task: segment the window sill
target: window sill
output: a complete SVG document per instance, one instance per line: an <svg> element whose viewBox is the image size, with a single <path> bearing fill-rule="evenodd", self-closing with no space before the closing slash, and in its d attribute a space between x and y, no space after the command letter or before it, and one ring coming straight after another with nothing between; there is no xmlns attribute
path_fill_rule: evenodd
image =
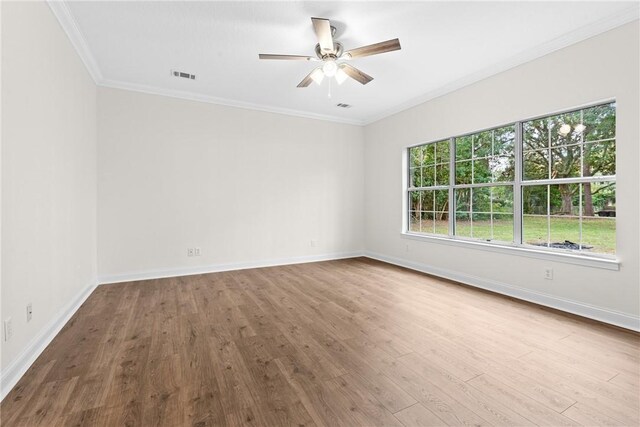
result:
<svg viewBox="0 0 640 427"><path fill-rule="evenodd" d="M459 238L443 237L403 232L400 237L407 239L474 249L534 258L590 267L618 271L620 266L619 260L603 256L592 256L548 250L539 250L530 247L486 242L468 240Z"/></svg>

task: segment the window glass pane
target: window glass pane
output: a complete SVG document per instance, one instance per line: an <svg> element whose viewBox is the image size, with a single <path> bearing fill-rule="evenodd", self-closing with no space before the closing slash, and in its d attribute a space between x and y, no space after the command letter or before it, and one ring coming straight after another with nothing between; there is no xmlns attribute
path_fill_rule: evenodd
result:
<svg viewBox="0 0 640 427"><path fill-rule="evenodd" d="M436 165L436 180L435 185L448 185L449 183L449 165L447 164L438 164L440 165Z"/></svg>
<svg viewBox="0 0 640 427"><path fill-rule="evenodd" d="M585 127L583 131L585 141L597 141L615 138L615 128L616 118L615 103L593 107L583 110L583 123Z"/></svg>
<svg viewBox="0 0 640 427"><path fill-rule="evenodd" d="M602 142L588 143L584 145L584 157L583 176L592 176L615 175L616 171L616 151L615 140L609 140L611 141Z"/></svg>
<svg viewBox="0 0 640 427"><path fill-rule="evenodd" d="M493 240L494 240L512 243L514 239L513 238L514 227L513 222L513 214L493 214Z"/></svg>
<svg viewBox="0 0 640 427"><path fill-rule="evenodd" d="M576 250L580 250L580 220L578 216L564 216L552 215L550 218L550 241L548 247L557 249Z"/></svg>
<svg viewBox="0 0 640 427"><path fill-rule="evenodd" d="M421 210L420 207L420 202L421 192L417 191L413 191L409 192L409 206L411 211L417 211Z"/></svg>
<svg viewBox="0 0 640 427"><path fill-rule="evenodd" d="M515 125L508 126L494 130L494 137L493 156L514 156L515 132Z"/></svg>
<svg viewBox="0 0 640 427"><path fill-rule="evenodd" d="M470 189L456 189L454 195L455 193L456 212L469 212L471 208L471 200L470 198L471 194Z"/></svg>
<svg viewBox="0 0 640 427"><path fill-rule="evenodd" d="M472 198L472 209L474 213L491 213L491 187L483 187L481 188L474 188Z"/></svg>
<svg viewBox="0 0 640 427"><path fill-rule="evenodd" d="M513 209L513 190L511 186L500 186L496 187L488 187L474 188L472 192L472 237L484 240L499 240L507 242L513 242L513 216L511 213Z"/></svg>
<svg viewBox="0 0 640 427"><path fill-rule="evenodd" d="M461 213L457 211L455 221L455 235L461 237L472 237L471 214L466 212Z"/></svg>
<svg viewBox="0 0 640 427"><path fill-rule="evenodd" d="M410 160L410 166L411 168L420 167L422 163L422 146L417 146L419 147L414 147L410 148L409 154Z"/></svg>
<svg viewBox="0 0 640 427"><path fill-rule="evenodd" d="M491 217L490 213L476 213L475 210L472 216L472 237L477 239L486 240L491 240L492 236Z"/></svg>
<svg viewBox="0 0 640 427"><path fill-rule="evenodd" d="M615 103L598 106L523 123L523 180L574 178L615 174ZM550 174L546 171L550 164ZM552 150L545 150L549 145Z"/></svg>
<svg viewBox="0 0 640 427"><path fill-rule="evenodd" d="M429 234L433 233L434 227L434 216L433 212L421 212L420 231L420 232L425 233L429 233Z"/></svg>
<svg viewBox="0 0 640 427"><path fill-rule="evenodd" d="M489 163L489 159L485 158L481 159L475 159L473 162L473 183L486 183L491 182L491 178L492 176Z"/></svg>
<svg viewBox="0 0 640 427"><path fill-rule="evenodd" d="M449 157L450 145L449 140L445 140L445 141L438 142L436 145L436 162L439 163L448 163L449 161Z"/></svg>
<svg viewBox="0 0 640 427"><path fill-rule="evenodd" d="M581 150L579 145L574 145L570 146L564 146L551 149L552 154L551 161L552 163L551 178L560 178L579 177L581 173L580 168L580 162Z"/></svg>
<svg viewBox="0 0 640 427"><path fill-rule="evenodd" d="M513 186L499 186L492 188L492 212L497 213L513 213Z"/></svg>
<svg viewBox="0 0 640 427"><path fill-rule="evenodd" d="M509 157L494 157L490 159L489 164L492 176L492 182L508 182L514 180L515 170L515 161L513 156Z"/></svg>
<svg viewBox="0 0 640 427"><path fill-rule="evenodd" d="M447 190L434 190L435 202L435 228L434 232L437 234L441 234L448 235L449 204L448 196L450 192Z"/></svg>
<svg viewBox="0 0 640 427"><path fill-rule="evenodd" d="M438 217L436 217L435 228L434 233L447 236L449 233L448 219L448 215L443 219L438 219Z"/></svg>
<svg viewBox="0 0 640 427"><path fill-rule="evenodd" d="M456 170L456 184L472 184L472 161L463 161L461 162L456 162L455 166Z"/></svg>
<svg viewBox="0 0 640 427"><path fill-rule="evenodd" d="M470 212L471 206L471 189L456 189L455 192L456 213L455 222L455 235L463 237L471 237L471 216Z"/></svg>
<svg viewBox="0 0 640 427"><path fill-rule="evenodd" d="M537 150L533 151L524 152L523 163L524 172L523 179L528 180L549 179L549 150Z"/></svg>
<svg viewBox="0 0 640 427"><path fill-rule="evenodd" d="M535 150L539 150L550 146L548 123L545 119L538 119L523 123L523 151Z"/></svg>
<svg viewBox="0 0 640 427"><path fill-rule="evenodd" d="M546 244L548 240L548 218L547 213L548 209L547 202L547 196L548 186L527 186L523 188L523 194L522 198L523 204L523 242L529 244L535 245Z"/></svg>
<svg viewBox="0 0 640 427"><path fill-rule="evenodd" d="M435 144L427 144L421 147L423 147L423 165L426 166L435 164Z"/></svg>
<svg viewBox="0 0 640 427"><path fill-rule="evenodd" d="M434 210L433 199L433 191L431 190L424 190L426 191L421 191L421 196L419 208L419 209L416 210L425 211L432 211Z"/></svg>
<svg viewBox="0 0 640 427"><path fill-rule="evenodd" d="M493 131L485 131L473 135L473 153L474 157L487 157L492 155L492 149Z"/></svg>
<svg viewBox="0 0 640 427"><path fill-rule="evenodd" d="M421 184L421 168L411 168L410 171L410 187L419 187Z"/></svg>
<svg viewBox="0 0 640 427"><path fill-rule="evenodd" d="M427 166L422 168L422 177L421 186L423 187L427 187L435 185L435 167L436 166L432 165L431 166Z"/></svg>
<svg viewBox="0 0 640 427"><path fill-rule="evenodd" d="M549 133L549 137L552 147L557 146L573 144L580 142L581 137L580 133L575 131L576 127L581 123L581 115L579 111L552 116L547 118Z"/></svg>
<svg viewBox="0 0 640 427"><path fill-rule="evenodd" d="M465 136L463 137L459 137L455 139L456 157L456 161L470 159L472 151L472 136Z"/></svg>
<svg viewBox="0 0 640 427"><path fill-rule="evenodd" d="M409 231L415 232L419 232L420 231L419 212L414 211L410 211Z"/></svg>
<svg viewBox="0 0 640 427"><path fill-rule="evenodd" d="M482 132L469 136L457 138L456 147L460 147L461 151L457 153L456 174L456 184L475 184L495 182L509 182L514 180L515 174L515 158L514 153L515 131L515 125ZM470 153L469 148L471 144L473 149L473 160L471 164L464 160Z"/></svg>
<svg viewBox="0 0 640 427"><path fill-rule="evenodd" d="M550 214L553 216L575 216L579 215L579 184L559 184L559 185L550 185Z"/></svg>
<svg viewBox="0 0 640 427"><path fill-rule="evenodd" d="M580 225L579 212L580 208L579 189L579 184L549 185L549 203L550 207L549 228L550 229L548 246L557 249L578 250L580 247Z"/></svg>
<svg viewBox="0 0 640 427"><path fill-rule="evenodd" d="M616 195L614 182L603 182L601 183L588 183L582 184L582 204L583 208L582 239L583 248L591 252L598 253L614 254L616 251Z"/></svg>

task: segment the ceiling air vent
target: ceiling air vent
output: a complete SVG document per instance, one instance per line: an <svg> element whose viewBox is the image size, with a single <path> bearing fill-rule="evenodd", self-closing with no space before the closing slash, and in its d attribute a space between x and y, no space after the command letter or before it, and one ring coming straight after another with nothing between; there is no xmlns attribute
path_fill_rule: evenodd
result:
<svg viewBox="0 0 640 427"><path fill-rule="evenodd" d="M351 106L350 104L340 103L339 104L338 102L337 107L344 108L350 108Z"/></svg>
<svg viewBox="0 0 640 427"><path fill-rule="evenodd" d="M186 79L195 80L195 77L197 77L193 74L177 71L172 70L171 73L173 76Z"/></svg>

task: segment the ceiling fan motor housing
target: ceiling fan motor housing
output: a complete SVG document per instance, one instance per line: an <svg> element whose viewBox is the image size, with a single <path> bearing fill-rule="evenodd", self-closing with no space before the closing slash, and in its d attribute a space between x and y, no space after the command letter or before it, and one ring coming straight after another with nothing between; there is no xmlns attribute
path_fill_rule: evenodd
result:
<svg viewBox="0 0 640 427"><path fill-rule="evenodd" d="M333 52L323 53L321 49L320 44L316 44L315 48L315 52L318 58L322 60L332 59L333 60L340 58L344 50L343 45L335 40L334 43L334 48Z"/></svg>

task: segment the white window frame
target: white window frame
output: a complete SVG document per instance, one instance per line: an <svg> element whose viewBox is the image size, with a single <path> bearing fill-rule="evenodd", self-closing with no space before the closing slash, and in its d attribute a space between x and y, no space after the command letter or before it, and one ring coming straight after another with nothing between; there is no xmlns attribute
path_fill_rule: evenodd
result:
<svg viewBox="0 0 640 427"><path fill-rule="evenodd" d="M569 184L580 184L590 182L616 182L616 175L534 180L523 180L523 123L551 116L572 112L610 103L615 103L615 98L600 101L520 120L513 123L495 126L447 138L441 138L406 146L403 151L402 164L403 169L402 238L423 241L517 255L611 270L619 270L620 263L616 255L587 253L563 249L545 248L527 244L522 241L522 229L523 214L522 195L524 187L531 186ZM420 233L410 231L410 192L428 188L410 187L411 180L410 171L410 149L416 147L444 141L448 139L450 143L449 162L449 185L437 189L449 189L449 235ZM490 187L513 185L513 218L514 230L512 243L506 242L489 241L473 238L455 236L455 223L456 211L454 189ZM455 166L456 160L455 139L509 126L514 126L515 130L514 152L515 158L514 181L476 184L455 184ZM429 186L430 191L436 189Z"/></svg>

